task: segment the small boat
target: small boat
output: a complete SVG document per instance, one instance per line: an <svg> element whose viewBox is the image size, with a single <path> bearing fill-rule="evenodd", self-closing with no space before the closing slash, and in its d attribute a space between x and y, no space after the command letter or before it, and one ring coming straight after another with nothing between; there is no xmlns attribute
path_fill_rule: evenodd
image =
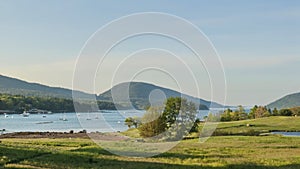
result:
<svg viewBox="0 0 300 169"><path fill-rule="evenodd" d="M10 117L5 113L4 112L4 117L6 118Z"/></svg>
<svg viewBox="0 0 300 169"><path fill-rule="evenodd" d="M120 124L122 122L119 121L116 123Z"/></svg>
<svg viewBox="0 0 300 169"><path fill-rule="evenodd" d="M24 116L22 117L29 117L30 113L29 113L25 111L24 111L22 115Z"/></svg>
<svg viewBox="0 0 300 169"><path fill-rule="evenodd" d="M41 117L46 118L46 115L44 115Z"/></svg>
<svg viewBox="0 0 300 169"><path fill-rule="evenodd" d="M59 118L59 120L64 121L68 121L65 114L64 112L63 117Z"/></svg>
<svg viewBox="0 0 300 169"><path fill-rule="evenodd" d="M62 121L68 121L68 119L64 118L63 117Z"/></svg>

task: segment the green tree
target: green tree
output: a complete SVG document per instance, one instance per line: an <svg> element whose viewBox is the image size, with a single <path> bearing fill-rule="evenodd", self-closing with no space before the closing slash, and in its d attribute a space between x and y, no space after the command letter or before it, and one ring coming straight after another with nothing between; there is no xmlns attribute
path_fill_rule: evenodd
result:
<svg viewBox="0 0 300 169"><path fill-rule="evenodd" d="M255 114L258 107L256 104L251 110L250 108L250 112L248 116L250 119L254 119L255 118Z"/></svg>
<svg viewBox="0 0 300 169"><path fill-rule="evenodd" d="M267 117L271 115L267 108L264 106L260 106L256 109L255 114L255 118L258 118Z"/></svg>
<svg viewBox="0 0 300 169"><path fill-rule="evenodd" d="M231 121L231 116L232 110L228 108L229 109L227 109L221 114L220 121Z"/></svg>
<svg viewBox="0 0 300 169"><path fill-rule="evenodd" d="M281 109L279 112L280 115L283 116L292 116L293 112L289 109Z"/></svg>
<svg viewBox="0 0 300 169"><path fill-rule="evenodd" d="M142 124L138 127L141 136L146 137L154 136L166 131L167 131L165 136L169 138L176 139L180 139L185 134L189 132L192 127L196 125L194 121L197 113L196 109L196 105L192 102L188 102L187 99L177 97L175 98L171 97L166 100L164 109L161 107L150 107L143 117L142 120Z"/></svg>
<svg viewBox="0 0 300 169"><path fill-rule="evenodd" d="M157 108L152 107L150 108L149 108L142 118L141 123L141 124L138 128L139 132L142 137L153 137L158 135L162 133L166 130L166 124L164 120L164 118L162 118L162 113L159 112Z"/></svg>
<svg viewBox="0 0 300 169"><path fill-rule="evenodd" d="M125 119L125 125L129 126L127 127L129 128L133 127L138 128L138 127L141 123L141 120L137 117L129 117Z"/></svg>
<svg viewBox="0 0 300 169"><path fill-rule="evenodd" d="M293 107L295 108L290 108L290 110L294 113L291 115L295 116L299 116L300 114L300 107Z"/></svg>
<svg viewBox="0 0 300 169"><path fill-rule="evenodd" d="M245 110L243 106L241 105L239 105L237 110L238 112L238 120L246 120L248 117L248 115Z"/></svg>
<svg viewBox="0 0 300 169"><path fill-rule="evenodd" d="M199 127L200 119L197 118L194 123L194 124L191 129L190 132L198 132L199 131Z"/></svg>
<svg viewBox="0 0 300 169"><path fill-rule="evenodd" d="M276 109L278 108L274 108L272 112L272 115L275 116L279 116L280 114L278 110Z"/></svg>

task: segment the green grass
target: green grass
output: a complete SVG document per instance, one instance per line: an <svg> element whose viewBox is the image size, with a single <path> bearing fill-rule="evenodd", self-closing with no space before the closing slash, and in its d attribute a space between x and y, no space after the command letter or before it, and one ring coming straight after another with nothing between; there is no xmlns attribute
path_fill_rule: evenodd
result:
<svg viewBox="0 0 300 169"><path fill-rule="evenodd" d="M274 131L299 131L300 133L300 117L275 116L270 117L239 121L223 122L219 122L215 131L214 135L220 136L233 135L238 135L249 136L258 135L262 133L268 133ZM130 129L124 132L122 132L122 134L135 138L140 138L139 133L137 129L133 128ZM193 133L188 136L190 138L194 138L199 136L199 133ZM200 130L200 132L204 125L204 123L200 123L199 130ZM247 124L251 125L248 128Z"/></svg>
<svg viewBox="0 0 300 169"><path fill-rule="evenodd" d="M246 169L250 168L267 169L275 168L286 169L296 169L300 168L300 137L285 137L276 135L266 136L216 136L209 138L205 143L200 143L198 139L183 140L177 146L165 153L149 158L134 158L118 156L110 153L97 145L89 139L2 139L0 145L0 168L75 168L79 168L128 169L126 168L138 169L142 168L149 169L177 169L196 168L219 169ZM245 121L220 123L217 130L226 130L232 132L239 132L247 129L246 124L250 123L255 130L296 130L300 128L299 118L291 117L270 117L261 119ZM124 133L137 137L136 130L132 129Z"/></svg>
<svg viewBox="0 0 300 169"><path fill-rule="evenodd" d="M168 152L149 158L133 158L117 156L112 154L98 146L90 140L86 139L2 139L0 146L0 167L7 168L76 168L171 168L214 168L218 169L229 168L290 168L295 169L300 167L300 137L264 136L220 136L218 137L211 137L206 143L200 143L198 139L184 140Z"/></svg>
<svg viewBox="0 0 300 169"><path fill-rule="evenodd" d="M295 117L275 116L271 116L273 117L268 117L264 118L249 120L238 121L228 122L220 122L218 126L216 132L217 135L247 135L263 133L267 133L273 131L300 131L300 117ZM250 124L250 127L247 127L247 124Z"/></svg>

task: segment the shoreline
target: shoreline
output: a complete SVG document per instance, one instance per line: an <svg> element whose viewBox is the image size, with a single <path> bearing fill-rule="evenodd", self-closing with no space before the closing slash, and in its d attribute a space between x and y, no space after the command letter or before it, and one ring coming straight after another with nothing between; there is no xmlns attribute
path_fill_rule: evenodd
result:
<svg viewBox="0 0 300 169"><path fill-rule="evenodd" d="M75 138L82 139L93 139L107 141L115 141L126 140L129 138L127 137L122 135L121 136L119 132L109 132L105 133L99 132L92 132L88 133L84 130L76 133L74 132L21 132L7 133L0 135L0 139L48 139L77 139Z"/></svg>
<svg viewBox="0 0 300 169"><path fill-rule="evenodd" d="M76 133L74 132L18 132L8 133L4 133L0 135L0 139L11 138L38 138L59 138L89 138L88 134L86 132L82 131Z"/></svg>

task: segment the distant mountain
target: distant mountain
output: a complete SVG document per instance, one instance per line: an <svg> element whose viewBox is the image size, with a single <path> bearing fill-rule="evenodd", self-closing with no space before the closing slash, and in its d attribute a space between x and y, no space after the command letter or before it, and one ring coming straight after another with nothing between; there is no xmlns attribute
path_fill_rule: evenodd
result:
<svg viewBox="0 0 300 169"><path fill-rule="evenodd" d="M1 75L0 76L0 93L3 93L15 95L33 96L46 97L54 97L71 99L72 97L72 90L63 88L56 87L52 87L36 83L31 83L14 78L9 77ZM78 91L74 91L76 94L84 98L87 97L91 96L91 94L89 94L82 92Z"/></svg>
<svg viewBox="0 0 300 169"><path fill-rule="evenodd" d="M283 97L273 102L268 105L267 106L267 107L272 108L282 109L283 108L290 108L300 106L300 93L293 93L295 94L291 94Z"/></svg>
<svg viewBox="0 0 300 169"><path fill-rule="evenodd" d="M63 88L56 87L52 87L36 83L31 83L18 79L0 75L0 93L15 95L31 96L46 97L55 97L59 98L72 99L72 90ZM149 100L149 96L152 91L156 89L160 90L165 94L167 98L172 97L180 97L181 93L173 90L161 87L151 84L140 82L130 82L126 83L122 83L113 87L113 88L97 96L97 100L109 102L112 102L111 91L116 91L117 97L122 98L123 94L127 87L129 87L129 94L130 100L133 104L133 106L137 108L142 109L150 105ZM184 97L191 101L198 103L200 102L200 109L206 109L209 107L223 107L220 104L193 97L188 95L183 94L182 97ZM82 98L86 98L90 99L96 95L86 93L79 91L74 91L77 97ZM121 104L124 108L129 104L124 102L116 104Z"/></svg>
<svg viewBox="0 0 300 169"><path fill-rule="evenodd" d="M181 96L188 99L188 100L193 101L196 103L200 103L200 109L208 109L208 107L223 107L220 104L193 97L185 94L181 95L179 92L169 89L151 84L142 82L125 82L127 83L122 83L115 86L111 89L101 94L97 97L97 100L101 100L112 101L112 90L115 94L114 95L115 98L124 103L118 103L124 105L129 104L127 98L125 98L125 93L123 92L129 90L129 99L135 108L139 108L141 109L146 107L150 105L149 100L149 96L152 91L157 90L161 91L165 94L166 98L173 97L181 97Z"/></svg>

